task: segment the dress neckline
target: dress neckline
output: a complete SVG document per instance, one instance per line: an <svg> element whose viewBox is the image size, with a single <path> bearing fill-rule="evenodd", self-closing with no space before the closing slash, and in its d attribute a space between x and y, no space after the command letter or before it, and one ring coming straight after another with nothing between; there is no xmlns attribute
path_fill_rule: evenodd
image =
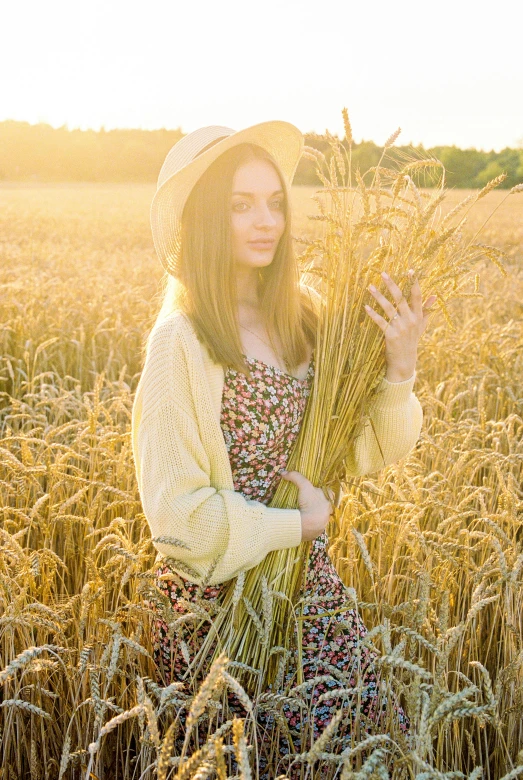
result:
<svg viewBox="0 0 523 780"><path fill-rule="evenodd" d="M308 381L309 375L311 371L313 363L313 357L312 355L305 378L301 380L290 374L289 374L273 365L260 360L256 358L252 358L248 356L244 353L241 354L250 362L254 362L271 369L277 373L289 378L300 384L304 384Z"/></svg>

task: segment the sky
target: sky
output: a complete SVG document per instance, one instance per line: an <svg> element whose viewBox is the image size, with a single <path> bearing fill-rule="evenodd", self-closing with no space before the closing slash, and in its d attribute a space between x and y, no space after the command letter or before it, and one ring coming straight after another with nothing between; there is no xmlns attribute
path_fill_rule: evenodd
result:
<svg viewBox="0 0 523 780"><path fill-rule="evenodd" d="M521 54L523 2L503 0L488 5L462 0L376 2L345 0L184 0L88 0L20 0L0 5L0 120L11 119L76 128L180 128L186 133L208 124L224 125L237 130L262 121L277 119L293 122L300 130L343 134L341 108L348 107L355 141L372 140L381 145L399 126L403 129L397 143L470 147L487 150L523 145L523 58Z"/></svg>

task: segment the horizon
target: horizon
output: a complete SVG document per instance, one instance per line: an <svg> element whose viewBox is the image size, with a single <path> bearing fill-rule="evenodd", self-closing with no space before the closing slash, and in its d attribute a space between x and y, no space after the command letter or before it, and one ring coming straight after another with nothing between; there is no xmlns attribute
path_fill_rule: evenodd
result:
<svg viewBox="0 0 523 780"><path fill-rule="evenodd" d="M64 129L68 132L80 131L85 132L91 131L96 133L103 132L121 131L168 132L182 132L183 136L188 133L180 125L173 127L155 127L151 128L131 126L125 126L107 127L103 125L99 127L69 127L67 123L54 125L46 121L32 122L22 119L13 119L11 116L4 119L0 119L0 124L7 122L26 124L35 127L42 125L50 127L54 130ZM488 153L493 152L497 154L505 149L523 149L523 137L513 147L500 147L499 149L489 148L483 148L471 146L459 146L454 143L447 144L439 143L435 143L430 146L425 146L422 142L418 143L401 141L401 133L394 145L395 147L410 146L414 148L421 147L426 150L436 147L455 146L463 151L474 150L479 152ZM371 138L360 138L359 140L353 135L354 143L357 145L361 143L373 143L377 146L382 148L383 144ZM319 133L315 130L301 130L304 136ZM333 133L342 140L344 136L343 131L341 134Z"/></svg>

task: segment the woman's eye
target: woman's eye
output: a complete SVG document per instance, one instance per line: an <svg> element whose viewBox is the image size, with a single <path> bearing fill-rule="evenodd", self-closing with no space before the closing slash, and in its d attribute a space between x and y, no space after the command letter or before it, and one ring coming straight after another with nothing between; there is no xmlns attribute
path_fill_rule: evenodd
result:
<svg viewBox="0 0 523 780"><path fill-rule="evenodd" d="M273 201L271 205L273 209L274 208L279 209L283 209L284 204L282 200L280 199Z"/></svg>
<svg viewBox="0 0 523 780"><path fill-rule="evenodd" d="M244 202L238 202L234 204L233 205L233 210L239 212L243 212L248 208L248 204Z"/></svg>

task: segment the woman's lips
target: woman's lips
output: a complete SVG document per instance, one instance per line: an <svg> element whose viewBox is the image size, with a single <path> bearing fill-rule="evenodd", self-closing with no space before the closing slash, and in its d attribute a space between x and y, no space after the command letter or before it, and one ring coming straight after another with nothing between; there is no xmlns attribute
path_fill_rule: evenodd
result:
<svg viewBox="0 0 523 780"><path fill-rule="evenodd" d="M249 241L248 243L252 248L262 250L266 250L274 248L275 240L257 240L255 241Z"/></svg>

